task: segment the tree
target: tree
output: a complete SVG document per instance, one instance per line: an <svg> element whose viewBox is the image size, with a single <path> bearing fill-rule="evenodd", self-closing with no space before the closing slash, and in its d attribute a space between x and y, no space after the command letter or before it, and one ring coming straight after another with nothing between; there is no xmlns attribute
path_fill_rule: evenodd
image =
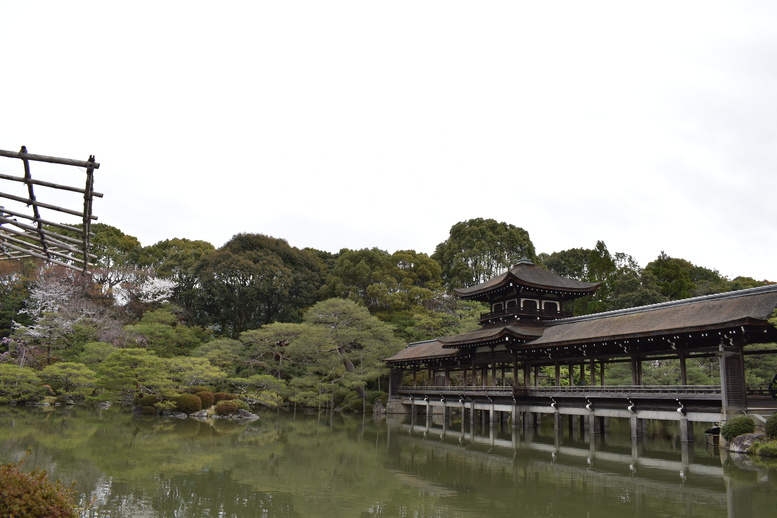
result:
<svg viewBox="0 0 777 518"><path fill-rule="evenodd" d="M20 311L24 309L26 300L28 296L31 280L25 273L24 265L20 261L4 260L0 262L0 337L6 337L10 335L14 327L14 321L26 326L32 323L28 315Z"/></svg>
<svg viewBox="0 0 777 518"><path fill-rule="evenodd" d="M200 287L198 298L190 303L201 321L209 320L218 323L223 333L235 338L243 331L276 321L298 321L301 310L314 302L320 287L320 273L318 261L308 252L289 246L286 241L258 234L238 234L220 249L203 257L194 270Z"/></svg>
<svg viewBox="0 0 777 518"><path fill-rule="evenodd" d="M372 315L362 306L344 299L328 299L313 306L305 313L304 322L307 326L303 334L289 345L289 355L308 365L307 373L317 375L320 384L335 384L356 391L362 399L366 399L365 385L385 374L386 370L383 360L401 349L402 345L394 336L390 327Z"/></svg>
<svg viewBox="0 0 777 518"><path fill-rule="evenodd" d="M494 277L508 269L524 256L530 259L535 260L535 250L527 231L519 227L489 219L476 218L455 224L451 229L449 238L437 246L432 258L440 263L442 270L442 278L450 288L473 286Z"/></svg>
<svg viewBox="0 0 777 518"><path fill-rule="evenodd" d="M57 395L65 395L78 398L83 398L92 394L96 383L96 373L83 364L71 362L60 362L46 367L40 372L39 376L41 380L48 384Z"/></svg>
<svg viewBox="0 0 777 518"><path fill-rule="evenodd" d="M125 326L126 331L130 339L138 346L147 348L161 357L167 358L182 355L187 355L207 338L207 331L197 326L191 327L183 323L174 306L164 305L160 308L145 313L138 323Z"/></svg>
<svg viewBox="0 0 777 518"><path fill-rule="evenodd" d="M305 331L306 326L293 323L283 323L277 322L264 326L260 329L246 331L240 335L240 342L244 345L246 364L253 368L257 368L279 379L287 379L302 372L293 370L295 363L287 354L288 346Z"/></svg>
<svg viewBox="0 0 777 518"><path fill-rule="evenodd" d="M216 384L226 378L226 374L220 368L213 366L207 358L199 357L176 357L167 360L167 368L173 381L177 383L178 387L183 388L206 385L211 386Z"/></svg>
<svg viewBox="0 0 777 518"><path fill-rule="evenodd" d="M336 261L321 290L322 296L328 298L344 298L363 303L372 313L400 311L422 306L433 298L442 287L441 269L439 263L425 254L409 250L396 251L393 255L378 248L357 250L342 250Z"/></svg>
<svg viewBox="0 0 777 518"><path fill-rule="evenodd" d="M41 385L40 380L35 371L30 368L8 363L0 363L0 404L6 404L12 402L39 401L48 392L46 388Z"/></svg>
<svg viewBox="0 0 777 518"><path fill-rule="evenodd" d="M217 338L201 345L192 350L191 355L195 357L202 357L207 359L213 365L223 370L229 375L234 375L239 367L243 362L242 354L244 350L243 344L238 340L227 338Z"/></svg>
<svg viewBox="0 0 777 518"><path fill-rule="evenodd" d="M687 260L670 257L662 251L658 258L647 265L645 269L653 275L661 294L671 300L677 300L696 296L729 291L731 287L731 283L716 271L694 265Z"/></svg>
<svg viewBox="0 0 777 518"><path fill-rule="evenodd" d="M174 291L171 299L179 304L186 306L190 305L191 300L197 296L197 279L195 273L195 267L204 256L215 252L215 246L205 241L174 238L162 241L142 249L139 254L138 263L141 267L148 268L154 271L156 276L174 283Z"/></svg>
<svg viewBox="0 0 777 518"><path fill-rule="evenodd" d="M114 350L97 368L97 386L106 391L100 397L107 400L124 399L137 393L163 395L169 393L173 385L167 363L162 359L146 349L136 348Z"/></svg>

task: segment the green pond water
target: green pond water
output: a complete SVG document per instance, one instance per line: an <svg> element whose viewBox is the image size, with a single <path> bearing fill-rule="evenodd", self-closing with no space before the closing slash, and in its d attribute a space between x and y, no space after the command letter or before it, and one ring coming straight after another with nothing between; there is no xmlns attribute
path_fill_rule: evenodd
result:
<svg viewBox="0 0 777 518"><path fill-rule="evenodd" d="M375 420L371 417L274 412L263 413L258 421L243 423L137 416L118 408L0 407L0 462L15 461L31 450L25 466L45 468L53 477L74 485L83 502L92 502L84 517L445 517L777 517L777 464L722 454L706 443L703 427L697 426L695 443L683 444L672 424L652 422L645 438L632 441L627 422L611 421L605 434L591 435L577 425L555 432L550 422L534 430L513 430L509 427L481 427L468 423L408 422L407 417Z"/></svg>

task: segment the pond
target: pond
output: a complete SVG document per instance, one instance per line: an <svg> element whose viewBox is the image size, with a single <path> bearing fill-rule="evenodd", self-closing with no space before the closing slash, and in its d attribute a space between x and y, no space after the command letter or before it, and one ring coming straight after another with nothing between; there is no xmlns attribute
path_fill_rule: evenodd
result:
<svg viewBox="0 0 777 518"><path fill-rule="evenodd" d="M555 431L545 422L537 430L513 430L508 426L479 428L471 423L408 423L406 418L376 419L361 416L268 412L252 423L137 416L116 407L101 411L78 407L0 407L0 462L17 460L30 450L26 468L44 467L53 477L74 485L83 503L92 502L84 517L447 517L744 517L774 516L777 493L777 466L760 460L725 455L706 443L702 427L698 427L695 443L681 443L670 423L651 422L646 438L631 441L628 424L613 420L604 434L590 435L582 428Z"/></svg>

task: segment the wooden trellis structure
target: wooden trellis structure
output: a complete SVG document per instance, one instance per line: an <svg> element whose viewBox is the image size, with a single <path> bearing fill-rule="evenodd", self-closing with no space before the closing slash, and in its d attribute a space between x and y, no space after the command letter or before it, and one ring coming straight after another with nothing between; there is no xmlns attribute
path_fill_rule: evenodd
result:
<svg viewBox="0 0 777 518"><path fill-rule="evenodd" d="M92 155L85 161L30 154L24 145L19 152L0 150L0 157L21 160L23 167L23 175L6 174L6 167L0 167L0 241L0 260L17 259L32 257L87 273L90 260L96 258L90 251L91 223L98 218L92 214L93 199L104 195L93 190L94 180L94 171L100 167ZM69 171L77 168L85 170L84 187L34 179L31 172L30 162L39 162L67 166ZM44 198L54 190L82 194L84 206L76 208L64 207L42 201L38 198L39 193ZM78 217L81 221L81 228L55 221L50 217L45 217L49 212ZM19 191L14 193L13 187L18 187Z"/></svg>

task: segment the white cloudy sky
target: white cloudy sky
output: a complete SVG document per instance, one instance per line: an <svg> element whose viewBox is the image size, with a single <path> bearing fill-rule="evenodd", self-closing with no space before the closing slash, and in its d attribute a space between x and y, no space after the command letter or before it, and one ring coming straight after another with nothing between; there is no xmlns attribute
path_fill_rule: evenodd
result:
<svg viewBox="0 0 777 518"><path fill-rule="evenodd" d="M647 3L584 1L288 1L4 2L0 9L0 46L3 56L0 120L0 149L15 151L24 143L31 153L100 161L95 188L106 195L94 204L100 220L139 238L144 245L175 237L206 240L219 247L237 232L257 232L287 239L291 245L332 251L372 247L432 252L456 222L477 217L492 218L526 228L540 253L594 245L599 240L645 265L662 251L731 276L742 275L777 281L777 2L656 1ZM0 172L17 172L19 161L0 158Z"/></svg>

